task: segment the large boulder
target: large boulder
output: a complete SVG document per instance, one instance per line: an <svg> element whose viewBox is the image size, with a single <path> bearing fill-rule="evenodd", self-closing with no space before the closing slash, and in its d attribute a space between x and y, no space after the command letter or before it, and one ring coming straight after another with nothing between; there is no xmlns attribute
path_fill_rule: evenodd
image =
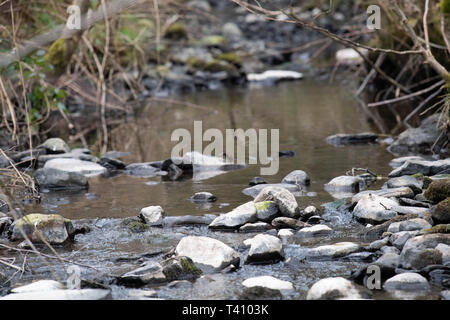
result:
<svg viewBox="0 0 450 320"><path fill-rule="evenodd" d="M36 171L34 175L35 180L37 184L41 189L43 188L59 190L66 189L73 190L84 189L88 188L88 180L85 175L77 172L71 172L63 171L58 169L50 168L44 168Z"/></svg>
<svg viewBox="0 0 450 320"><path fill-rule="evenodd" d="M310 184L310 179L306 172L302 170L294 170L282 179L282 183L288 184L292 184L297 185L306 186Z"/></svg>
<svg viewBox="0 0 450 320"><path fill-rule="evenodd" d="M299 211L297 202L294 195L286 189L277 187L265 187L254 200L255 203L266 201L273 201L277 204L280 211L283 216L294 218L298 217L300 213Z"/></svg>
<svg viewBox="0 0 450 320"><path fill-rule="evenodd" d="M450 179L443 179L441 180L436 180L432 182L424 193L425 198L435 203L437 203L444 200L449 197L450 197Z"/></svg>
<svg viewBox="0 0 450 320"><path fill-rule="evenodd" d="M150 206L143 208L140 212L140 217L147 225L152 226L162 226L164 222L164 217L165 213L162 207L158 206Z"/></svg>
<svg viewBox="0 0 450 320"><path fill-rule="evenodd" d="M61 244L73 239L75 232L71 221L59 215L53 214L49 215L41 214L29 214L16 221L11 225L12 232L11 233L11 240L15 241L18 240L24 240L24 233L32 242L41 243L45 241L51 244Z"/></svg>
<svg viewBox="0 0 450 320"><path fill-rule="evenodd" d="M275 263L281 260L284 260L284 256L283 247L281 240L276 237L270 235L264 234L260 234L251 239L250 244L250 250L245 263L260 264Z"/></svg>
<svg viewBox="0 0 450 320"><path fill-rule="evenodd" d="M418 270L432 264L441 264L442 260L442 255L435 249L439 243L450 245L450 234L434 233L436 234L428 234L412 238L407 241L403 247L400 258L400 263L403 268Z"/></svg>
<svg viewBox="0 0 450 320"><path fill-rule="evenodd" d="M373 224L377 224L391 219L397 215L397 212L392 209L394 207L398 205L398 203L391 199L371 194L363 196L359 201L353 210L353 215L359 220L369 223Z"/></svg>
<svg viewBox="0 0 450 320"><path fill-rule="evenodd" d="M57 158L47 161L44 166L44 169L57 169L64 172L73 172L82 174L88 177L98 175L106 172L107 170L106 168L97 164L93 162L80 160L76 159L66 158Z"/></svg>
<svg viewBox="0 0 450 320"><path fill-rule="evenodd" d="M421 127L408 129L401 133L397 138L387 149L390 152L394 154L420 153L427 154L433 152L431 151L439 151L439 147L444 138L441 135L441 131L438 126L439 114L435 114L423 120L420 126ZM434 150L430 149L434 146Z"/></svg>
<svg viewBox="0 0 450 320"><path fill-rule="evenodd" d="M434 222L442 224L449 223L450 223L450 197L447 197L446 199L438 203L432 211L431 214Z"/></svg>
<svg viewBox="0 0 450 320"><path fill-rule="evenodd" d="M309 300L358 300L368 298L368 296L366 292L350 281L341 277L337 277L333 278L328 278L322 279L313 284L313 285L308 291L306 299Z"/></svg>
<svg viewBox="0 0 450 320"><path fill-rule="evenodd" d="M257 219L257 211L255 207L255 202L250 201L234 209L230 213L222 214L218 217L213 220L209 226L209 228L214 229L236 229L240 227L245 224L255 222Z"/></svg>
<svg viewBox="0 0 450 320"><path fill-rule="evenodd" d="M177 255L191 258L198 267L204 271L219 271L231 265L239 268L240 258L238 253L230 247L218 240L207 237L199 236L188 236L181 239L177 246L175 251Z"/></svg>

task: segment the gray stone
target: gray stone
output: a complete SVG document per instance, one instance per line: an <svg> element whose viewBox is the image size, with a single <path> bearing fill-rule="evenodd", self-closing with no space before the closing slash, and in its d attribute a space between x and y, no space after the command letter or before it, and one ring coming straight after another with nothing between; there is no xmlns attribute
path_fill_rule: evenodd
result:
<svg viewBox="0 0 450 320"><path fill-rule="evenodd" d="M48 242L51 244L61 244L73 239L75 232L71 221L62 217L62 216L54 214L49 215L41 214L29 214L15 221L11 226L12 230L11 237L13 241L25 239L22 232L33 242L39 243L43 243L41 236Z"/></svg>
<svg viewBox="0 0 450 320"><path fill-rule="evenodd" d="M380 258L373 263L375 265L379 266L382 273L394 274L395 270L399 265L400 261L400 255L396 253L384 253Z"/></svg>
<svg viewBox="0 0 450 320"><path fill-rule="evenodd" d="M417 273L407 272L409 273L402 273L395 276L387 280L383 285L383 289L389 291L401 290L410 291L430 290L430 286L428 282L424 277Z"/></svg>
<svg viewBox="0 0 450 320"><path fill-rule="evenodd" d="M404 156L406 157L402 157L396 158L390 161L389 165L393 168L397 168L404 164L406 161L417 160L425 160L425 159L419 156Z"/></svg>
<svg viewBox="0 0 450 320"><path fill-rule="evenodd" d="M298 230L305 227L309 226L311 226L303 222L292 218L284 217L278 217L272 220L272 226L277 229L281 229L288 228Z"/></svg>
<svg viewBox="0 0 450 320"><path fill-rule="evenodd" d="M446 244L441 243L436 246L435 251L436 249L441 256L442 264L444 264L444 265L450 262L450 245L446 245Z"/></svg>
<svg viewBox="0 0 450 320"><path fill-rule="evenodd" d="M380 240L377 240L371 243L370 244L368 248L368 249L372 251L376 251L380 249L384 246L388 244L388 242L389 238L387 237L384 238Z"/></svg>
<svg viewBox="0 0 450 320"><path fill-rule="evenodd" d="M401 250L407 241L408 240L418 235L420 231L401 231L391 235L389 238L389 242L395 247L400 250Z"/></svg>
<svg viewBox="0 0 450 320"><path fill-rule="evenodd" d="M294 238L294 234L291 229L280 229L278 232L277 236L283 241L288 241L286 240L292 239Z"/></svg>
<svg viewBox="0 0 450 320"><path fill-rule="evenodd" d="M388 179L387 184L386 184L388 188L393 188L408 187L412 189L416 194L422 192L422 182L420 182L415 178L411 176L407 175L406 176L402 176Z"/></svg>
<svg viewBox="0 0 450 320"><path fill-rule="evenodd" d="M450 300L450 290L443 290L445 291L441 291L440 296L443 300Z"/></svg>
<svg viewBox="0 0 450 320"><path fill-rule="evenodd" d="M319 211L315 206L311 206L311 205L305 208L305 209L301 211L301 218L305 220L306 220L313 216L319 215Z"/></svg>
<svg viewBox="0 0 450 320"><path fill-rule="evenodd" d="M356 203L363 197L370 194L382 197L389 198L400 198L398 197L413 198L414 196L414 192L408 187L402 187L400 188L392 188L377 190L367 190L360 192L356 194L352 197L352 204Z"/></svg>
<svg viewBox="0 0 450 320"><path fill-rule="evenodd" d="M283 178L281 183L287 184L291 184L304 186L308 186L310 183L310 179L306 172L302 170L295 170L293 171Z"/></svg>
<svg viewBox="0 0 450 320"><path fill-rule="evenodd" d="M390 232L394 233L404 231L408 231L423 230L428 229L432 227L426 220L420 218L416 218L414 219L413 219L397 222L392 223L388 228L387 232Z"/></svg>
<svg viewBox="0 0 450 320"><path fill-rule="evenodd" d="M194 216L190 215L182 216L165 216L164 219L164 225L170 227L184 225L208 225L218 216L211 214L206 214L202 216Z"/></svg>
<svg viewBox="0 0 450 320"><path fill-rule="evenodd" d="M367 298L367 294L350 281L341 277L336 277L334 278L328 278L322 279L316 282L308 291L306 299L309 300L339 300L343 299L348 300L358 300Z"/></svg>
<svg viewBox="0 0 450 320"><path fill-rule="evenodd" d="M53 159L46 162L43 169L57 169L66 172L73 172L82 174L88 177L98 175L106 172L107 169L97 164L92 162L75 159L65 158L56 158L58 159Z"/></svg>
<svg viewBox="0 0 450 320"><path fill-rule="evenodd" d="M151 206L141 209L140 213L140 217L147 225L152 226L162 226L164 222L164 219L165 213L162 207L158 206Z"/></svg>
<svg viewBox="0 0 450 320"><path fill-rule="evenodd" d="M238 253L230 247L220 241L208 237L196 236L188 236L181 239L177 246L175 251L178 256L186 256L192 259L197 266L204 271L219 271L231 265L239 268L240 257Z"/></svg>
<svg viewBox="0 0 450 320"><path fill-rule="evenodd" d="M71 151L69 147L65 141L59 138L51 138L47 140L37 148L44 148L47 152L48 153L68 153Z"/></svg>
<svg viewBox="0 0 450 320"><path fill-rule="evenodd" d="M388 177L390 178L395 177L399 177L405 175L413 175L419 173L423 174L425 176L429 176L436 175L441 173L450 171L450 159L448 158L446 159L433 161L421 160L411 160L407 161L401 166L395 169L389 173Z"/></svg>
<svg viewBox="0 0 450 320"><path fill-rule="evenodd" d="M311 227L307 227L300 229L302 230L297 231L296 236L299 237L304 238L313 237L317 237L330 235L333 231L331 228L325 225L318 224Z"/></svg>
<svg viewBox="0 0 450 320"><path fill-rule="evenodd" d="M365 182L363 178L356 176L340 176L333 179L326 184L325 185L325 189L327 192L340 191L344 191L356 193L360 191L365 186Z"/></svg>
<svg viewBox="0 0 450 320"><path fill-rule="evenodd" d="M333 145L342 145L361 144L374 143L378 140L378 135L374 133L361 133L357 134L337 134L330 136L325 139L326 142Z"/></svg>
<svg viewBox="0 0 450 320"><path fill-rule="evenodd" d="M395 254L400 255L400 250L393 246L390 246L386 245L381 248L380 247L380 252L383 254L391 253ZM389 237L387 237L385 238L389 240Z"/></svg>
<svg viewBox="0 0 450 320"><path fill-rule="evenodd" d="M246 188L242 191L244 194L252 197L255 198L261 193L264 188L269 187L276 188L280 188L284 189L293 194L297 196L305 195L306 194L305 190L301 187L297 185L291 184L277 183L279 184L260 184L252 186L253 187Z"/></svg>
<svg viewBox="0 0 450 320"><path fill-rule="evenodd" d="M279 215L279 209L277 204L273 201L264 201L262 202L255 203L255 204L257 219L262 221L269 222L271 221Z"/></svg>
<svg viewBox="0 0 450 320"><path fill-rule="evenodd" d="M266 201L273 201L277 204L280 211L283 216L294 218L298 217L299 215L298 205L294 195L287 190L282 188L272 187L265 187L260 193L254 200L255 203Z"/></svg>
<svg viewBox="0 0 450 320"><path fill-rule="evenodd" d="M442 243L450 246L450 234L445 234L437 233L435 234L428 234L415 237L408 240L403 247L401 254L401 267L408 269L421 269L432 264L440 264L442 259L441 254L435 250L438 244Z"/></svg>
<svg viewBox="0 0 450 320"><path fill-rule="evenodd" d="M130 176L147 177L154 177L160 175L161 175L161 170L156 166L158 165L152 162L148 162L146 163L134 163L127 165L125 169L126 169L127 174L132 175Z"/></svg>
<svg viewBox="0 0 450 320"><path fill-rule="evenodd" d="M34 175L35 180L37 184L41 189L43 188L60 190L63 189L76 189L76 190L88 188L88 180L85 175L77 172L69 172L51 168L44 168L36 171Z"/></svg>
<svg viewBox="0 0 450 320"><path fill-rule="evenodd" d="M158 284L166 282L167 278L163 272L163 267L158 263L150 262L146 262L140 267L124 274L118 278L119 284L129 286L140 286L150 284Z"/></svg>
<svg viewBox="0 0 450 320"><path fill-rule="evenodd" d="M441 135L441 131L438 127L439 114L435 114L422 121L420 127L408 129L401 133L397 138L387 149L390 152L394 154L419 153L429 153L432 151L439 151L438 147L442 142L443 138ZM431 149L436 143L435 150L431 150ZM438 143L435 142L439 139Z"/></svg>
<svg viewBox="0 0 450 320"><path fill-rule="evenodd" d="M245 263L258 264L262 264L275 263L281 260L284 260L284 255L283 248L281 240L276 237L270 235L260 234L250 239L250 250Z"/></svg>
<svg viewBox="0 0 450 320"><path fill-rule="evenodd" d="M310 257L321 258L336 258L348 255L358 251L362 248L358 244L350 242L340 242L333 244L320 246L315 248L309 249L306 255Z"/></svg>
<svg viewBox="0 0 450 320"><path fill-rule="evenodd" d="M272 227L270 224L263 222L257 222L255 223L248 223L240 227L239 230L241 232L261 232L266 231L272 229Z"/></svg>
<svg viewBox="0 0 450 320"><path fill-rule="evenodd" d="M193 202L199 203L206 202L214 202L218 199L214 195L208 192L200 192L196 193L189 199Z"/></svg>
<svg viewBox="0 0 450 320"><path fill-rule="evenodd" d="M236 40L242 38L242 32L238 26L234 23L232 22L227 22L229 23L225 23L222 28L222 33L227 39L232 40Z"/></svg>
<svg viewBox="0 0 450 320"><path fill-rule="evenodd" d="M220 216L213 220L209 227L209 228L214 229L236 229L245 224L255 222L257 218L257 213L254 202L250 201L234 209L230 212L225 214L221 214Z"/></svg>
<svg viewBox="0 0 450 320"><path fill-rule="evenodd" d="M373 224L377 224L389 220L398 214L392 210L392 207L398 205L398 203L391 199L371 194L363 196L359 201L353 210L353 214L357 219Z"/></svg>

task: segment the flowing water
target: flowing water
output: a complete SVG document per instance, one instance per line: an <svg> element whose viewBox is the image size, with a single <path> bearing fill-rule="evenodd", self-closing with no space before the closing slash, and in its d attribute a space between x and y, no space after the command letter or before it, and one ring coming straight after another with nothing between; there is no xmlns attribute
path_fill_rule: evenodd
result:
<svg viewBox="0 0 450 320"><path fill-rule="evenodd" d="M112 145L115 150L132 152L122 160L128 163L162 160L168 158L175 143L170 141L172 130L179 128L192 130L194 120L202 120L204 132L207 128L230 129L280 129L280 150L296 151L296 157L281 158L278 175L264 177L268 183L278 183L288 173L297 169L305 170L311 178L310 196L297 197L300 207L311 205L319 206L334 199L324 190L323 185L336 176L343 175L352 167L369 168L375 173L385 175L392 169L387 164L393 157L380 145L335 147L324 142L324 138L335 133L356 133L372 130L352 97L350 89L325 82L307 80L279 84L275 86L223 89L180 96L172 99L183 102L164 101L145 103L139 113L112 131ZM142 260L132 258L143 254L175 246L182 237L188 235L206 235L223 241L239 251L243 262L245 256L242 241L255 235L209 231L206 226L196 226L152 229L143 233L133 233L120 225L120 218L137 216L141 208L152 205L161 205L169 216L215 214L226 212L250 200L242 191L253 177L260 175L260 165L250 165L244 169L232 171L204 180L197 181L189 180L172 182L162 181L160 177L147 179L132 177L122 174L107 178L99 177L91 178L89 191L76 193L59 192L45 193L41 205L27 208L29 212L33 211L60 214L75 221L75 225L88 225L92 231L84 235L77 235L75 244L58 249L61 256L99 268L101 272L83 267L83 277L102 280L101 274L114 275L136 268ZM360 262L336 261L309 261L303 259L303 248L341 241L361 241L356 235L362 227L344 213L336 213L336 217L331 216L326 223L335 230L331 237L307 240L297 240L284 246L288 262L262 266L244 265L235 273L206 275L187 288L161 287L157 289L159 298L192 299L235 299L242 290L241 281L251 276L270 275L293 282L297 290L291 298L304 298L309 287L320 278L349 275L351 271L365 265ZM62 280L66 277L64 269L56 264L47 265L31 254L27 259L34 269L34 275L22 279L51 276L54 271ZM198 191L207 191L216 195L219 201L205 206L191 203L188 198ZM114 298L127 297L127 289L114 287ZM157 255L149 260L160 261L162 255ZM390 298L380 293L375 297Z"/></svg>

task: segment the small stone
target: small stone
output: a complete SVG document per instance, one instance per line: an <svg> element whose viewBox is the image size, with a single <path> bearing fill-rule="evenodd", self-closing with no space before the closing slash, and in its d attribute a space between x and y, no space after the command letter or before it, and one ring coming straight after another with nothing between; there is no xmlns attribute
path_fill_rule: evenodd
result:
<svg viewBox="0 0 450 320"><path fill-rule="evenodd" d="M251 239L250 244L250 250L245 263L260 264L276 263L284 259L284 254L283 250L282 243L278 238L270 235L260 234Z"/></svg>
<svg viewBox="0 0 450 320"><path fill-rule="evenodd" d="M336 277L334 278L328 278L322 279L316 282L308 291L306 299L309 300L339 300L344 299L357 300L367 298L367 295L363 291L350 281L341 277Z"/></svg>
<svg viewBox="0 0 450 320"><path fill-rule="evenodd" d="M189 199L193 202L199 203L208 202L213 202L217 201L217 197L216 197L212 194L208 192L200 192L196 193Z"/></svg>
<svg viewBox="0 0 450 320"><path fill-rule="evenodd" d="M239 231L242 232L261 232L272 229L272 227L270 224L263 222L257 222L255 223L250 223L246 224L239 228Z"/></svg>
<svg viewBox="0 0 450 320"><path fill-rule="evenodd" d="M255 222L257 218L257 211L254 202L250 201L234 209L230 213L222 214L218 217L213 220L209 226L209 228L214 229L236 229L245 224Z"/></svg>
<svg viewBox="0 0 450 320"><path fill-rule="evenodd" d="M259 177L254 177L249 183L250 188L252 186L253 186L261 184L267 184L267 183L263 178Z"/></svg>
<svg viewBox="0 0 450 320"><path fill-rule="evenodd" d="M164 219L165 213L161 206L150 206L142 209L140 213L140 218L149 226L162 226L164 222Z"/></svg>
<svg viewBox="0 0 450 320"><path fill-rule="evenodd" d="M434 221L439 224L443 224L450 223L450 197L448 197L444 200L443 200L437 204L434 208L431 213L433 220Z"/></svg>
<svg viewBox="0 0 450 320"><path fill-rule="evenodd" d="M69 147L65 141L59 138L51 138L47 140L37 148L44 148L49 154L68 153L71 151Z"/></svg>
<svg viewBox="0 0 450 320"><path fill-rule="evenodd" d="M271 221L279 215L279 209L277 204L273 201L264 201L262 202L255 203L255 204L257 219L263 221L267 222Z"/></svg>
<svg viewBox="0 0 450 320"><path fill-rule="evenodd" d="M301 230L297 231L296 236L299 237L305 238L309 237L313 237L326 236L332 233L333 231L331 228L325 225L322 225L318 224L320 225L315 225L311 227L302 228Z"/></svg>
<svg viewBox="0 0 450 320"><path fill-rule="evenodd" d="M306 172L302 170L296 170L294 171L293 171L283 178L281 183L299 185L304 186L308 186L310 183L310 179Z"/></svg>
<svg viewBox="0 0 450 320"><path fill-rule="evenodd" d="M261 287L268 288L274 290L278 290L281 292L289 292L294 290L294 286L290 282L277 279L271 276L258 276L260 277L255 277L247 279L241 283L243 286L248 288L255 287Z"/></svg>
<svg viewBox="0 0 450 320"><path fill-rule="evenodd" d="M288 228L297 230L310 225L305 224L307 223L292 218L284 217L278 217L272 220L272 226L277 229L283 229Z"/></svg>
<svg viewBox="0 0 450 320"><path fill-rule="evenodd" d="M254 200L255 203L266 201L273 201L277 204L280 211L282 215L288 217L295 218L299 216L298 205L294 195L287 190L283 188L275 187L265 187Z"/></svg>

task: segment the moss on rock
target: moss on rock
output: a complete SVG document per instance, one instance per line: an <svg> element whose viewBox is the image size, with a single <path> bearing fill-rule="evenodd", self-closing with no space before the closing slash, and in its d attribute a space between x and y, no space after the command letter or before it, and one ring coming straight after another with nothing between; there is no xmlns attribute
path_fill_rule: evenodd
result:
<svg viewBox="0 0 450 320"><path fill-rule="evenodd" d="M179 22L178 22L171 25L167 28L165 32L164 37L168 39L178 40L183 39L187 39L188 37L188 33L186 28L184 24Z"/></svg>
<svg viewBox="0 0 450 320"><path fill-rule="evenodd" d="M426 229L424 230L424 234L444 233L450 233L450 224L441 224L439 225L433 226L432 228Z"/></svg>
<svg viewBox="0 0 450 320"><path fill-rule="evenodd" d="M434 209L433 208L432 214L433 220L437 223L450 223L450 197L447 197L446 199L438 203Z"/></svg>
<svg viewBox="0 0 450 320"><path fill-rule="evenodd" d="M52 64L55 68L59 69L64 68L66 61L66 43L65 39L60 38L53 43L48 50L44 58L48 63Z"/></svg>
<svg viewBox="0 0 450 320"><path fill-rule="evenodd" d="M224 61L231 64L238 66L240 66L242 62L242 60L240 56L233 52L228 52L230 53L223 53L218 56L217 57L218 60Z"/></svg>
<svg viewBox="0 0 450 320"><path fill-rule="evenodd" d="M432 182L428 187L424 194L425 198L435 203L437 203L445 199L450 196L450 179L440 179L442 180L437 180Z"/></svg>
<svg viewBox="0 0 450 320"><path fill-rule="evenodd" d="M209 35L211 36L206 36L201 39L201 44L206 46L217 47L225 45L227 42L226 38L224 36L216 35Z"/></svg>

